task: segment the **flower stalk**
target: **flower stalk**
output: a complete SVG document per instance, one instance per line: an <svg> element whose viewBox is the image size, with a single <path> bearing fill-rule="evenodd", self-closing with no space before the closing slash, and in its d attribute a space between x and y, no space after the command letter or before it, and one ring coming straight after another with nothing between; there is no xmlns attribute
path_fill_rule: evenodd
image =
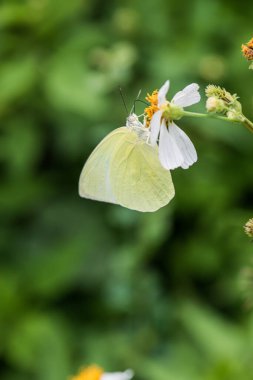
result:
<svg viewBox="0 0 253 380"><path fill-rule="evenodd" d="M244 124L246 127L247 128L253 133L253 122L252 122L248 119L245 117L244 118Z"/></svg>
<svg viewBox="0 0 253 380"><path fill-rule="evenodd" d="M253 123L243 115L242 114L241 120L237 119L232 119L225 116L218 115L214 113L205 113L207 114L201 113L191 112L187 111L183 111L183 116L189 117L202 118L213 118L228 122L237 123L244 125L247 129L253 133Z"/></svg>

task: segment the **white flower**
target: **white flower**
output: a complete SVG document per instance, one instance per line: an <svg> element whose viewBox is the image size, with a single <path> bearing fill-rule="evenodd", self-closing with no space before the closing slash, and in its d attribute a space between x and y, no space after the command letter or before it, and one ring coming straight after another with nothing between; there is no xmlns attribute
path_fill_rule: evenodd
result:
<svg viewBox="0 0 253 380"><path fill-rule="evenodd" d="M75 376L70 379L73 380L131 380L134 374L132 370L128 369L123 372L104 372L102 368L96 365L91 365L89 366L84 368Z"/></svg>
<svg viewBox="0 0 253 380"><path fill-rule="evenodd" d="M106 372L101 376L101 380L128 380L132 379L132 378L134 374L132 370L130 369L129 369L122 372Z"/></svg>
<svg viewBox="0 0 253 380"><path fill-rule="evenodd" d="M192 105L200 101L200 95L198 91L199 87L197 84L193 83L189 85L177 93L170 102L166 99L166 95L169 89L169 82L168 79L158 92L158 111L156 111L152 117L150 124L150 128L151 132L150 137L150 144L155 145L159 137L159 158L161 163L164 168L169 170L179 167L186 169L197 161L197 154L193 144L187 135L175 124L173 120L166 120L162 116L164 111L170 106L176 105L178 109Z"/></svg>

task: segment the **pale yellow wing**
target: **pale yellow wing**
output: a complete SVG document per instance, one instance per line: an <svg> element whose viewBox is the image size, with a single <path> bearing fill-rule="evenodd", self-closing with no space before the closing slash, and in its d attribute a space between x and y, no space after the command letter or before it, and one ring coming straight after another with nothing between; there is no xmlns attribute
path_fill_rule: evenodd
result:
<svg viewBox="0 0 253 380"><path fill-rule="evenodd" d="M129 128L123 127L115 130L105 137L90 155L82 170L79 181L79 195L86 198L112 203L118 203L112 191L111 184L110 173L113 166L115 153L119 150L126 136L129 132Z"/></svg>
<svg viewBox="0 0 253 380"><path fill-rule="evenodd" d="M144 140L138 138L137 134L131 131L122 138L120 150L115 151L112 164L110 178L111 188L117 203L127 208L143 212L151 212L155 211L169 203L175 194L174 186L171 177L170 172L161 166L158 156L158 148L146 144Z"/></svg>

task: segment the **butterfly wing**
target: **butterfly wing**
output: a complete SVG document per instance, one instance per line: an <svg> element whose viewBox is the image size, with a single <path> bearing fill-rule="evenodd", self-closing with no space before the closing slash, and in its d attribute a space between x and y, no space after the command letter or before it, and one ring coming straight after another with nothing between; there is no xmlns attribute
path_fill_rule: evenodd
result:
<svg viewBox="0 0 253 380"><path fill-rule="evenodd" d="M125 135L129 133L128 128L124 127L115 130L105 137L93 151L85 164L82 170L79 181L79 195L85 198L112 203L118 203L112 191L110 177L111 167L113 166L115 153L119 150L124 140Z"/></svg>
<svg viewBox="0 0 253 380"><path fill-rule="evenodd" d="M171 177L170 172L161 166L158 155L158 148L146 144L144 140L139 138L135 132L130 131L122 138L120 149L115 151L110 177L111 188L117 203L128 208L143 212L153 212L166 205L175 196L174 186Z"/></svg>
<svg viewBox="0 0 253 380"><path fill-rule="evenodd" d="M119 204L130 209L145 212L150 212L155 211L164 206L173 198L175 193L173 184L170 173L161 166L158 156L158 149L145 143L144 139L139 137L137 133L125 127L117 129L104 138L92 153L85 164L80 176L79 185L79 194L83 197L95 200Z"/></svg>

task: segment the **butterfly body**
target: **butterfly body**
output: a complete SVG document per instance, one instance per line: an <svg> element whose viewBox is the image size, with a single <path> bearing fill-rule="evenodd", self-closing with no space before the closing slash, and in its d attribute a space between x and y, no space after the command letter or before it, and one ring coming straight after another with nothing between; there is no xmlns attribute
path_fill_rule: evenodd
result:
<svg viewBox="0 0 253 380"><path fill-rule="evenodd" d="M168 203L174 197L174 188L170 173L161 166L158 156L158 148L148 144L149 136L149 130L140 123L137 116L133 114L128 117L126 126L116 129L103 139L91 154L82 170L79 182L79 193L81 197L112 203L118 204L127 208L143 212L150 212L155 211Z"/></svg>

